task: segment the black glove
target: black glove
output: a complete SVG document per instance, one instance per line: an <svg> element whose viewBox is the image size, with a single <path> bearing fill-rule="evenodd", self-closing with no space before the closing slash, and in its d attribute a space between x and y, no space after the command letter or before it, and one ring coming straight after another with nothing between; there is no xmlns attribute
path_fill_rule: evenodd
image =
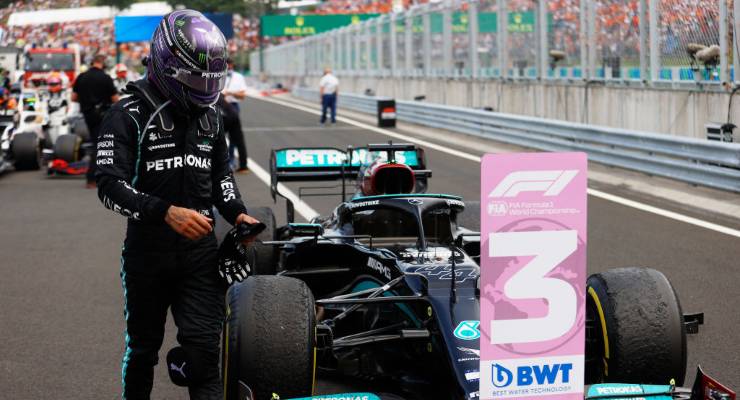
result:
<svg viewBox="0 0 740 400"><path fill-rule="evenodd" d="M226 235L218 250L219 256L219 274L230 285L235 282L241 282L250 274L251 270L247 256L247 248L241 242L241 237L236 228L232 228Z"/></svg>

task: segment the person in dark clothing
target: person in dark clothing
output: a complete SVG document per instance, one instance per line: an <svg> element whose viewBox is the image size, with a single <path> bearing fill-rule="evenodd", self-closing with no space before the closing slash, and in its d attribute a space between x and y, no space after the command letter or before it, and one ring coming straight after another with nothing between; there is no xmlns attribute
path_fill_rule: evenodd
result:
<svg viewBox="0 0 740 400"><path fill-rule="evenodd" d="M80 103L80 108L89 131L92 144L91 158L87 175L87 188L95 188L95 175L96 164L95 160L97 143L98 132L105 113L119 98L118 92L111 77L103 71L106 56L101 54L95 56L89 70L79 75L76 80L73 87L72 100Z"/></svg>
<svg viewBox="0 0 740 400"><path fill-rule="evenodd" d="M130 400L149 399L153 383L153 371L163 339L167 309L171 310L178 331L177 339L196 375L186 377L190 398L196 400L223 400L223 388L219 373L220 337L225 315L225 291L228 285L219 277L213 206L230 224L259 222L248 215L229 166L223 122L215 104L223 87L226 68L227 41L216 26L198 11L178 10L164 16L153 34L146 78L129 84L126 91L131 94L114 105L105 117L99 135L96 174L99 198L106 207L129 218L122 256L121 275L125 298L126 350L123 360L123 398Z"/></svg>
<svg viewBox="0 0 740 400"><path fill-rule="evenodd" d="M231 104L226 101L223 95L219 97L218 104L222 114L224 123L224 130L229 134L230 145L235 147L238 153L238 163L237 172L245 172L248 170L247 163L247 151L238 110Z"/></svg>
<svg viewBox="0 0 740 400"><path fill-rule="evenodd" d="M221 104L228 104L233 111L229 110L228 115L224 115L225 121L229 135L230 142L229 151L230 159L234 158L234 150L238 150L239 162L236 172L247 172L247 150L244 135L241 129L240 112L240 103L247 97L247 86L244 76L234 69L234 61L230 57L227 61L228 66L228 70L225 87L222 93L224 100Z"/></svg>
<svg viewBox="0 0 740 400"><path fill-rule="evenodd" d="M9 91L11 88L10 70L3 70L2 73L2 86L4 89Z"/></svg>

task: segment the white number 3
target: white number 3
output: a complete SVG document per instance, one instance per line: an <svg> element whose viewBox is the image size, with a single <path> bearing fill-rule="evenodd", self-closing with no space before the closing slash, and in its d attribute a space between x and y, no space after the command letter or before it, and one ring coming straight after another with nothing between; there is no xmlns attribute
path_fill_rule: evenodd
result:
<svg viewBox="0 0 740 400"><path fill-rule="evenodd" d="M577 232L573 230L563 231L543 231L491 233L489 237L489 257L514 257L535 256L532 260L504 284L504 294L512 300L529 299L545 299L548 305L548 312L545 317L525 319L495 319L491 321L491 343L496 344L540 342L559 338L569 331L576 321L577 309L577 294L572 285L562 279L544 277L577 249Z"/></svg>

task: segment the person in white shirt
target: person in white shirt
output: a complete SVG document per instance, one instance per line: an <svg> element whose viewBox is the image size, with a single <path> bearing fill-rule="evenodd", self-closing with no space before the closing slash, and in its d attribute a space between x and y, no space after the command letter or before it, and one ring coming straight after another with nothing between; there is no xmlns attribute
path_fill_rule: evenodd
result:
<svg viewBox="0 0 740 400"><path fill-rule="evenodd" d="M321 125L325 124L327 117L327 111L331 109L331 123L336 124L336 107L339 84L339 80L332 73L331 69L327 67L324 71L324 74L319 83L322 106Z"/></svg>
<svg viewBox="0 0 740 400"><path fill-rule="evenodd" d="M247 172L247 150L244 135L241 129L241 123L239 118L240 102L246 98L247 85L244 76L234 70L234 63L229 57L228 62L228 74L224 89L222 93L227 104L223 104L222 107L232 106L232 110L225 110L225 114L236 118L233 122L235 129L229 129L229 154L230 162L233 166L235 163L234 149L238 150L239 161L236 167L237 172Z"/></svg>

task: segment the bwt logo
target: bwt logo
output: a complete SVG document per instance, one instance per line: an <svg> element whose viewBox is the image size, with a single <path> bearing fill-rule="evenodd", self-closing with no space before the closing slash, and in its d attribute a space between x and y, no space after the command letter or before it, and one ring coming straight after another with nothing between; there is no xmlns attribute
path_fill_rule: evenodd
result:
<svg viewBox="0 0 740 400"><path fill-rule="evenodd" d="M499 388L503 388L508 386L515 382L515 385L519 387L535 385L540 385L565 384L570 382L573 363L532 365L517 366L514 372L500 364L493 363L492 366L492 382L495 387Z"/></svg>
<svg viewBox="0 0 740 400"><path fill-rule="evenodd" d="M578 170L543 170L539 171L519 171L508 174L489 194L488 198L511 197L515 197L522 192L544 192L544 196L557 196L567 186L578 173Z"/></svg>

